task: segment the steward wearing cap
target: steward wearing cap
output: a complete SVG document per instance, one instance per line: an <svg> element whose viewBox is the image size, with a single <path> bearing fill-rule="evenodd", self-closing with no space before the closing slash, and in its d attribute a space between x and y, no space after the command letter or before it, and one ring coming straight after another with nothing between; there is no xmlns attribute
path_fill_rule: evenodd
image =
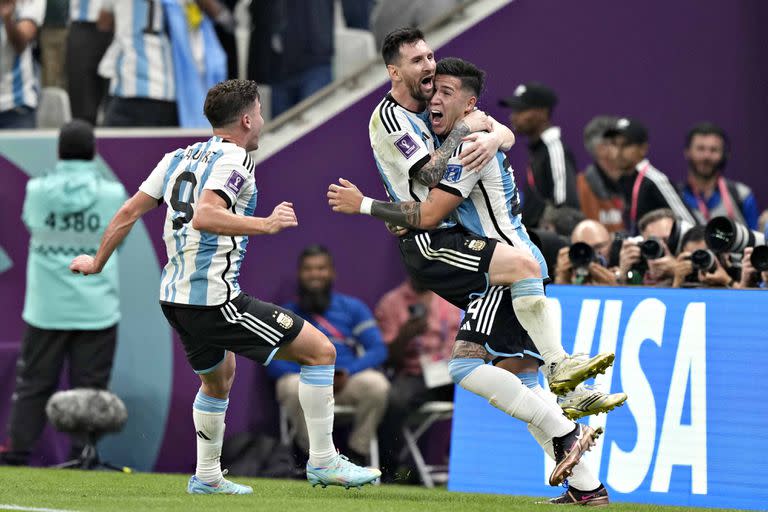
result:
<svg viewBox="0 0 768 512"><path fill-rule="evenodd" d="M695 221L666 175L651 165L647 158L649 137L646 127L635 119L621 118L614 125L605 131L604 137L613 141L616 148L617 165L625 174L622 179L626 195L627 225L631 233L637 233L637 221L647 213L654 210L666 208L671 209L677 219L694 225Z"/></svg>
<svg viewBox="0 0 768 512"><path fill-rule="evenodd" d="M127 198L123 186L106 178L95 163L95 140L92 126L83 120L74 120L61 128L58 149L59 159L53 171L30 180L27 185L22 217L30 236L25 302L22 316L26 326L19 355L17 379L9 422L7 451L0 454L0 463L26 465L45 424L45 405L51 394L56 391L64 362L68 361L70 386L105 389L109 381L116 345L117 324L120 318L117 258L110 258L102 272L85 281L67 269L73 257L82 253L95 254L108 222ZM82 448L73 443L72 455L76 457Z"/></svg>
<svg viewBox="0 0 768 512"><path fill-rule="evenodd" d="M564 205L579 209L579 204L576 186L576 165L572 153L561 141L560 128L551 125L552 112L558 100L553 90L541 84L532 82L518 86L511 97L500 100L499 105L513 109L510 118L513 130L528 137L529 141L529 166L525 177L522 181L522 222L529 227L537 227L547 203L558 207Z"/></svg>

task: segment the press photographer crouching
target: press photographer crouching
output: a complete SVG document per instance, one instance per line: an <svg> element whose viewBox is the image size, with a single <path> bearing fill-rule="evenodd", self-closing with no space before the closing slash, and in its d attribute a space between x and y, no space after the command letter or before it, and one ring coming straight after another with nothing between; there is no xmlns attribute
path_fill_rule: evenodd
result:
<svg viewBox="0 0 768 512"><path fill-rule="evenodd" d="M559 249L555 277L555 284L578 284L612 286L618 284L615 272L607 268L608 264L612 238L605 226L595 220L584 220L575 227L571 235L572 245Z"/></svg>
<svg viewBox="0 0 768 512"><path fill-rule="evenodd" d="M659 286L670 286L673 280L675 265L675 254L679 251L682 235L690 226L678 221L671 209L658 209L647 213L639 220L638 227L641 236L623 239L619 255L619 265L618 276L619 284Z"/></svg>
<svg viewBox="0 0 768 512"><path fill-rule="evenodd" d="M752 230L741 224L723 216L711 219L707 224L705 230L705 241L708 248L719 255L721 263L725 263L729 266L728 271L733 280L730 285L739 288L755 288L764 286L765 274L768 270L768 249L765 245L765 238L763 234Z"/></svg>
<svg viewBox="0 0 768 512"><path fill-rule="evenodd" d="M705 240L705 227L696 225L684 234L681 241L682 248L675 265L673 282L672 286L676 288L688 288L703 287L714 288L721 287L725 288L732 286L736 283L721 262L722 255L718 255L709 249Z"/></svg>

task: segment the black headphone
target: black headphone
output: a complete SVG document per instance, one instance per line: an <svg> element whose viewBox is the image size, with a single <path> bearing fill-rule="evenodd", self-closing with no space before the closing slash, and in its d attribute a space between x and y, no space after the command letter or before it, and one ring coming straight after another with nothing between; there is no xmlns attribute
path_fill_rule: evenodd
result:
<svg viewBox="0 0 768 512"><path fill-rule="evenodd" d="M693 126L688 132L686 136L686 140L685 149L689 148L693 137L697 135L716 135L720 137L723 142L723 155L716 167L717 172L722 172L726 166L730 156L730 141L725 131L720 127L710 122L702 122Z"/></svg>

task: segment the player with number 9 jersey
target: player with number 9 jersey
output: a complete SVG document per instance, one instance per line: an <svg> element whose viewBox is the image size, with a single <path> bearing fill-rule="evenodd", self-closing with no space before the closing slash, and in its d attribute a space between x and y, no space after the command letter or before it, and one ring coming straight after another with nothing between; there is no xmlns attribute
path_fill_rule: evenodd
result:
<svg viewBox="0 0 768 512"><path fill-rule="evenodd" d="M168 205L163 234L169 260L163 269L160 288L161 303L207 306L221 305L238 296L240 292L238 277L248 241L246 236L222 236L197 230L193 227L194 203L203 190L212 190L222 198L233 213L250 217L256 208L257 190L254 178L254 163L245 149L214 135L209 141L194 144L167 154L138 189Z"/></svg>

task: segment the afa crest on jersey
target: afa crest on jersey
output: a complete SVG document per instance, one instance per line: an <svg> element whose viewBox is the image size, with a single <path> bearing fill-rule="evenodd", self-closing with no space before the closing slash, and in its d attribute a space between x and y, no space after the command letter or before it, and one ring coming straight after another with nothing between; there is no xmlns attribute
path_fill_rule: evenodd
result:
<svg viewBox="0 0 768 512"><path fill-rule="evenodd" d="M459 181L461 177L463 168L461 165L455 164L449 164L444 174L443 179L446 181L455 183Z"/></svg>
<svg viewBox="0 0 768 512"><path fill-rule="evenodd" d="M476 239L474 240L466 241L465 243L470 250L477 251L481 251L486 247L487 243L487 242L483 240Z"/></svg>
<svg viewBox="0 0 768 512"><path fill-rule="evenodd" d="M276 321L280 327L287 330L292 327L294 322L292 318L284 313L280 312L276 317Z"/></svg>

